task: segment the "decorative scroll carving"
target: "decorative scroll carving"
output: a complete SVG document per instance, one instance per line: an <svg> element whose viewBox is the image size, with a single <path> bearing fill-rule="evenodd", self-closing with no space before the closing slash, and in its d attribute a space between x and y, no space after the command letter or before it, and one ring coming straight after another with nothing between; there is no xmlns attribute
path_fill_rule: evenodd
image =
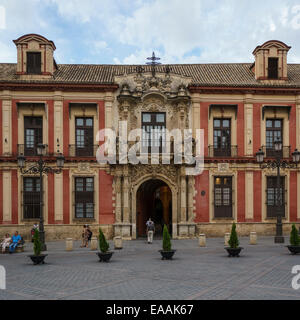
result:
<svg viewBox="0 0 300 320"><path fill-rule="evenodd" d="M131 180L133 185L142 177L150 174L155 178L160 175L164 175L165 176L175 184L177 184L177 181L178 171L176 167L167 165L139 165L137 166L132 166L131 169Z"/></svg>

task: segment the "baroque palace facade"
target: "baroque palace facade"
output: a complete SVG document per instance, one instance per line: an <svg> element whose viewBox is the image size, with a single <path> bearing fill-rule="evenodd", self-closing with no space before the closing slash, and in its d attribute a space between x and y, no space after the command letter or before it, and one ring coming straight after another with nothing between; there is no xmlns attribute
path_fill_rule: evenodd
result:
<svg viewBox="0 0 300 320"><path fill-rule="evenodd" d="M100 225L108 236L121 235L125 238L134 239L145 234L145 222L151 215L159 233L163 222L167 224L174 238L193 237L202 232L210 236L220 236L229 231L233 221L237 222L238 232L243 236L255 231L262 235L275 235L275 206L276 170L261 169L254 156L261 147L267 159L274 159L274 142L278 137L283 143L282 157L288 161L292 160L291 154L296 148L300 149L300 64L287 64L287 55L290 47L279 41L268 41L253 50L254 63L155 65L84 65L56 64L53 55L55 44L40 35L27 34L14 41L17 51L17 64L0 63L0 234L17 230L27 238L33 223L39 223L40 211L39 202L40 178L33 174L22 174L17 163L17 155L25 155L27 166L37 161L36 147L40 142L46 145L45 161L55 168L55 156L61 152L66 158L62 173L43 175L43 210L47 240L69 237L80 238L82 224L89 224L95 232ZM191 129L195 138L196 129L204 129L204 171L198 175L187 175L188 164L132 164L128 163L98 164L95 153L101 143L96 140L98 130L110 128L118 132L120 120L127 121L128 131L142 127L145 131L140 144L162 146L162 140L155 137L154 130ZM300 170L296 169L281 169L282 212L284 232L289 232L291 223L300 223Z"/></svg>

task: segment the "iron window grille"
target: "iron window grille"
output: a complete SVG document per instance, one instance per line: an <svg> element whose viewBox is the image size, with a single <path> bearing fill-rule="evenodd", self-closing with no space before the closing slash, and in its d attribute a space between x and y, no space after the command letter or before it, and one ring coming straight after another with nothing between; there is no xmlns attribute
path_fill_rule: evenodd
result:
<svg viewBox="0 0 300 320"><path fill-rule="evenodd" d="M94 178L92 177L76 177L75 180L75 218L87 218L91 219L94 218Z"/></svg>
<svg viewBox="0 0 300 320"><path fill-rule="evenodd" d="M275 176L268 176L267 179L266 197L267 213L267 218L275 218L277 215L277 211L283 217L285 217L285 209L286 201L285 203L287 189L286 191L285 189L285 177L280 177L279 203L279 208L278 210L277 201L277 196L278 192L277 185L277 177Z"/></svg>

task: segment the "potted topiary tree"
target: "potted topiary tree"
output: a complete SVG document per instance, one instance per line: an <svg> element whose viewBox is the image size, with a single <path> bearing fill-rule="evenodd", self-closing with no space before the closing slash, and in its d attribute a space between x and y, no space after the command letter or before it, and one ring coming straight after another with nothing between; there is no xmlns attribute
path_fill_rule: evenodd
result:
<svg viewBox="0 0 300 320"><path fill-rule="evenodd" d="M239 247L239 243L238 236L236 230L236 225L234 222L232 226L230 238L228 242L229 246L229 247L224 248L227 250L229 258L230 257L238 257L240 253L243 248L241 247Z"/></svg>
<svg viewBox="0 0 300 320"><path fill-rule="evenodd" d="M99 245L100 251L96 253L99 257L99 261L108 262L110 259L113 253L112 251L109 251L109 245L101 228L99 228Z"/></svg>
<svg viewBox="0 0 300 320"><path fill-rule="evenodd" d="M163 250L159 250L162 256L162 260L166 259L168 260L172 259L173 256L176 250L172 250L171 245L171 238L166 225L164 225L163 232L163 246L162 244Z"/></svg>
<svg viewBox="0 0 300 320"><path fill-rule="evenodd" d="M33 248L34 254L29 256L34 264L34 265L42 263L43 264L44 264L44 260L47 255L48 254L41 254L42 244L40 240L39 232L38 229L35 229L33 237Z"/></svg>
<svg viewBox="0 0 300 320"><path fill-rule="evenodd" d="M296 228L295 223L294 225L293 223L292 228L290 235L290 245L287 246L287 247L292 254L295 254L300 253L300 240L297 229Z"/></svg>

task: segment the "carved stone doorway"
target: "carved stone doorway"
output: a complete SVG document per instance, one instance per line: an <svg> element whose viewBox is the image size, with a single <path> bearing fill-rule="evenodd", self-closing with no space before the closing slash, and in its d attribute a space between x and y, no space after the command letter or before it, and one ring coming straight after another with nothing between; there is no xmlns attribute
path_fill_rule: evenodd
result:
<svg viewBox="0 0 300 320"><path fill-rule="evenodd" d="M170 233L172 234L172 192L167 183L159 179L149 179L141 184L138 189L136 197L136 220L137 236L140 237L146 236L146 222L150 217L155 224L155 236L162 236L163 225L166 224L168 228Z"/></svg>

